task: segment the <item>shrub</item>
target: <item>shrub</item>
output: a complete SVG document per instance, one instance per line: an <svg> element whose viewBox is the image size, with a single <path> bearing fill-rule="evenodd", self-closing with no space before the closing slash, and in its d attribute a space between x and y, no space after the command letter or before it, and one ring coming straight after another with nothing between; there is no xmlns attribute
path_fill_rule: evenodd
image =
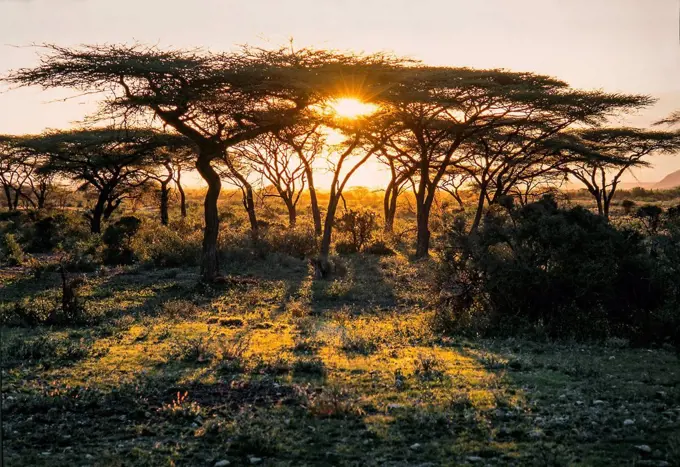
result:
<svg viewBox="0 0 680 467"><path fill-rule="evenodd" d="M359 252L356 246L353 242L343 241L339 241L335 243L335 249L336 253L340 255L344 255L353 254Z"/></svg>
<svg viewBox="0 0 680 467"><path fill-rule="evenodd" d="M633 201L628 199L626 199L622 201L621 205L624 211L625 215L630 215L630 214L632 210L636 205L637 204Z"/></svg>
<svg viewBox="0 0 680 467"><path fill-rule="evenodd" d="M656 205L646 205L646 206L639 207L635 214L635 217L641 220L647 230L651 235L657 232L661 222L661 216L663 213L663 209Z"/></svg>
<svg viewBox="0 0 680 467"><path fill-rule="evenodd" d="M265 241L268 252L277 252L301 259L314 256L317 252L317 243L315 234L312 226L305 225L292 228L279 229L273 228L268 228L265 235Z"/></svg>
<svg viewBox="0 0 680 467"><path fill-rule="evenodd" d="M192 302L185 300L170 300L161 304L161 312L164 317L172 319L181 319L179 320L195 318L204 311L197 305Z"/></svg>
<svg viewBox="0 0 680 467"><path fill-rule="evenodd" d="M66 270L70 272L93 272L99 267L102 254L102 250L101 237L97 236L92 236L85 240L81 240L69 241L61 245L61 247L66 255L65 264Z"/></svg>
<svg viewBox="0 0 680 467"><path fill-rule="evenodd" d="M315 357L309 358L301 358L295 361L292 368L295 376L305 375L322 377L326 375L326 367L322 360Z"/></svg>
<svg viewBox="0 0 680 467"><path fill-rule="evenodd" d="M325 386L322 391L311 391L306 388L298 388L298 392L301 397L303 404L313 416L324 418L342 418L365 415L360 405L358 397L354 393L343 387L335 385Z"/></svg>
<svg viewBox="0 0 680 467"><path fill-rule="evenodd" d="M25 256L22 248L12 233L6 233L3 238L2 251L3 255L3 259L9 266L18 266L24 263Z"/></svg>
<svg viewBox="0 0 680 467"><path fill-rule="evenodd" d="M150 222L145 222L133 241L133 248L135 256L138 260L159 267L184 267L197 265L201 254L201 232L185 223L175 223L169 227Z"/></svg>
<svg viewBox="0 0 680 467"><path fill-rule="evenodd" d="M141 225L141 220L133 216L125 216L106 228L102 238L105 245L104 254L104 262L108 264L132 264L135 259L134 251L132 247L132 239L139 230Z"/></svg>
<svg viewBox="0 0 680 467"><path fill-rule="evenodd" d="M34 223L29 235L29 251L38 252L51 252L59 245L65 242L79 240L86 240L89 236L89 232L82 220L80 216L65 212L61 212L50 215L40 215Z"/></svg>
<svg viewBox="0 0 680 467"><path fill-rule="evenodd" d="M527 326L537 329L551 337L605 338L612 334L641 336L649 330L650 314L665 301L666 290L653 278L655 265L647 253L642 236L629 230L618 230L601 217L579 207L568 210L559 209L553 199L549 198L506 213L488 214L477 235L466 235L464 221L458 219L448 232L439 279L441 293L439 323L447 322L444 327L464 329L471 324L477 325L482 333L514 332Z"/></svg>
<svg viewBox="0 0 680 467"><path fill-rule="evenodd" d="M421 353L417 355L414 361L414 375L421 380L425 381L432 380L439 380L443 379L445 374L444 367L444 361L432 353L429 354Z"/></svg>
<svg viewBox="0 0 680 467"><path fill-rule="evenodd" d="M373 211L367 210L354 210L350 209L344 213L341 217L336 220L336 225L339 232L346 235L356 251L360 251L367 242L371 239L376 228L376 215Z"/></svg>

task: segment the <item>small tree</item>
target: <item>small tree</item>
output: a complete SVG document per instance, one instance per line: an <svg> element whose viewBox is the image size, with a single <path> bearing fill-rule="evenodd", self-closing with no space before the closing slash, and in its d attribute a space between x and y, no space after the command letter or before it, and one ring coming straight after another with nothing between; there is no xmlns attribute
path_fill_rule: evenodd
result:
<svg viewBox="0 0 680 467"><path fill-rule="evenodd" d="M235 148L243 159L248 160L253 168L275 191L274 195L280 198L287 208L290 227L294 227L297 220L297 205L306 183L306 174L305 163L298 157L298 152L288 144L274 134L262 135L256 139ZM266 192L264 196L268 196Z"/></svg>
<svg viewBox="0 0 680 467"><path fill-rule="evenodd" d="M134 129L101 128L47 133L36 137L25 137L17 143L22 149L47 157L47 162L39 169L40 173L51 174L56 173L84 183L84 187L92 189L96 192L96 201L91 211L87 214L90 224L92 233L100 233L102 220L107 220L123 200L131 196L149 180L148 171L155 165L154 154L160 149L169 145L175 145L183 139L179 136L169 135L146 129Z"/></svg>
<svg viewBox="0 0 680 467"><path fill-rule="evenodd" d="M191 162L194 158L193 149L188 146L188 141L176 138L175 144L167 147L159 148L152 156L153 165L147 171L148 177L159 184L159 211L161 224L168 225L169 219L169 200L173 181L180 194L181 217L186 217L186 201L184 191L181 185L181 176L182 168L186 168L191 167Z"/></svg>
<svg viewBox="0 0 680 467"><path fill-rule="evenodd" d="M31 184L35 170L38 164L36 158L30 156L19 150L17 143L22 138L9 136L0 136L0 185L2 186L8 210L13 211L18 209L20 200L27 195L24 192L25 188Z"/></svg>
<svg viewBox="0 0 680 467"><path fill-rule="evenodd" d="M596 128L573 131L572 135L576 136L585 150L596 156L586 158L580 161L571 163L564 169L567 173L583 183L596 202L599 214L609 219L610 206L623 174L632 168L650 165L643 159L649 156L663 154L672 154L680 149L680 134L675 132L642 130L633 128Z"/></svg>
<svg viewBox="0 0 680 467"><path fill-rule="evenodd" d="M320 236L322 233L322 219L314 179L314 172L313 165L325 148L326 138L326 134L322 129L317 117L313 111L308 111L302 115L297 124L289 126L275 133L276 137L284 143L290 146L304 167L304 177L310 199L310 205L314 227L315 235Z"/></svg>
<svg viewBox="0 0 680 467"><path fill-rule="evenodd" d="M361 251L363 248L371 239L376 226L376 216L374 212L366 210L357 211L349 209L337 221L338 230L350 236L352 246L355 252Z"/></svg>

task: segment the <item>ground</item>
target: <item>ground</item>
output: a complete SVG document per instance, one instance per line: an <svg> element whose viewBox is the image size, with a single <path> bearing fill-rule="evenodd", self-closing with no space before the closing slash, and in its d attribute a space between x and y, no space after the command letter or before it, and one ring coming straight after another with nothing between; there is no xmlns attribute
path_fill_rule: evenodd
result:
<svg viewBox="0 0 680 467"><path fill-rule="evenodd" d="M400 255L388 257L352 256L344 258L346 274L330 281L315 281L306 261L271 254L266 258L241 258L226 265L227 279L214 287L199 286L195 269L110 268L89 274L79 294L92 324L69 327L3 328L3 415L6 465L189 465L194 466L233 465L379 465L383 466L504 465L680 465L680 363L676 354L668 349L634 349L618 339L597 345L540 342L516 339L482 340L440 335L431 330L430 289L431 261L412 262ZM60 276L54 271L35 276L25 268L5 269L0 292L8 308L52 306L59 297Z"/></svg>

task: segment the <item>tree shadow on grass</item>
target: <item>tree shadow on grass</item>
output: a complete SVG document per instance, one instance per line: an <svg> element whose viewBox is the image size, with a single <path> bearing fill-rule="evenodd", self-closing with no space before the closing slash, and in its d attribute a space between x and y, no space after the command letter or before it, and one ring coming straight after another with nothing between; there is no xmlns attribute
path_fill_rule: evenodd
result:
<svg viewBox="0 0 680 467"><path fill-rule="evenodd" d="M346 270L345 274L339 274L326 280L315 280L311 287L311 305L313 314L321 314L338 310L344 307L350 307L359 311L364 311L379 308L389 308L397 305L397 299L394 289L394 284L386 278L385 272L381 266L380 257L374 256L350 255L335 259L340 263L339 267Z"/></svg>

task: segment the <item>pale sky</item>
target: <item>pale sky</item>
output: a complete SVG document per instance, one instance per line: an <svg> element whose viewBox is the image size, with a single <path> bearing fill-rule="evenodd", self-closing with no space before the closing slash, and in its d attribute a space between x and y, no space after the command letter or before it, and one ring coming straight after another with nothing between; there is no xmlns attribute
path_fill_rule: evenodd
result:
<svg viewBox="0 0 680 467"><path fill-rule="evenodd" d="M204 47L221 51L243 43L278 46L293 38L297 45L367 51L389 51L424 61L429 64L532 71L553 75L579 88L651 94L661 99L657 106L627 122L641 127L680 108L680 43L678 27L679 0L268 0L0 0L0 75L14 68L37 64L36 50L25 46L46 42L61 44L143 42L168 47ZM0 94L0 133L30 133L71 126L94 109L93 103L84 98L58 102L73 93L66 91L48 93L35 89L5 91ZM656 181L680 166L680 156L656 158L655 168L639 170L636 174L640 181ZM354 184L381 185L384 177L370 165L359 174Z"/></svg>

